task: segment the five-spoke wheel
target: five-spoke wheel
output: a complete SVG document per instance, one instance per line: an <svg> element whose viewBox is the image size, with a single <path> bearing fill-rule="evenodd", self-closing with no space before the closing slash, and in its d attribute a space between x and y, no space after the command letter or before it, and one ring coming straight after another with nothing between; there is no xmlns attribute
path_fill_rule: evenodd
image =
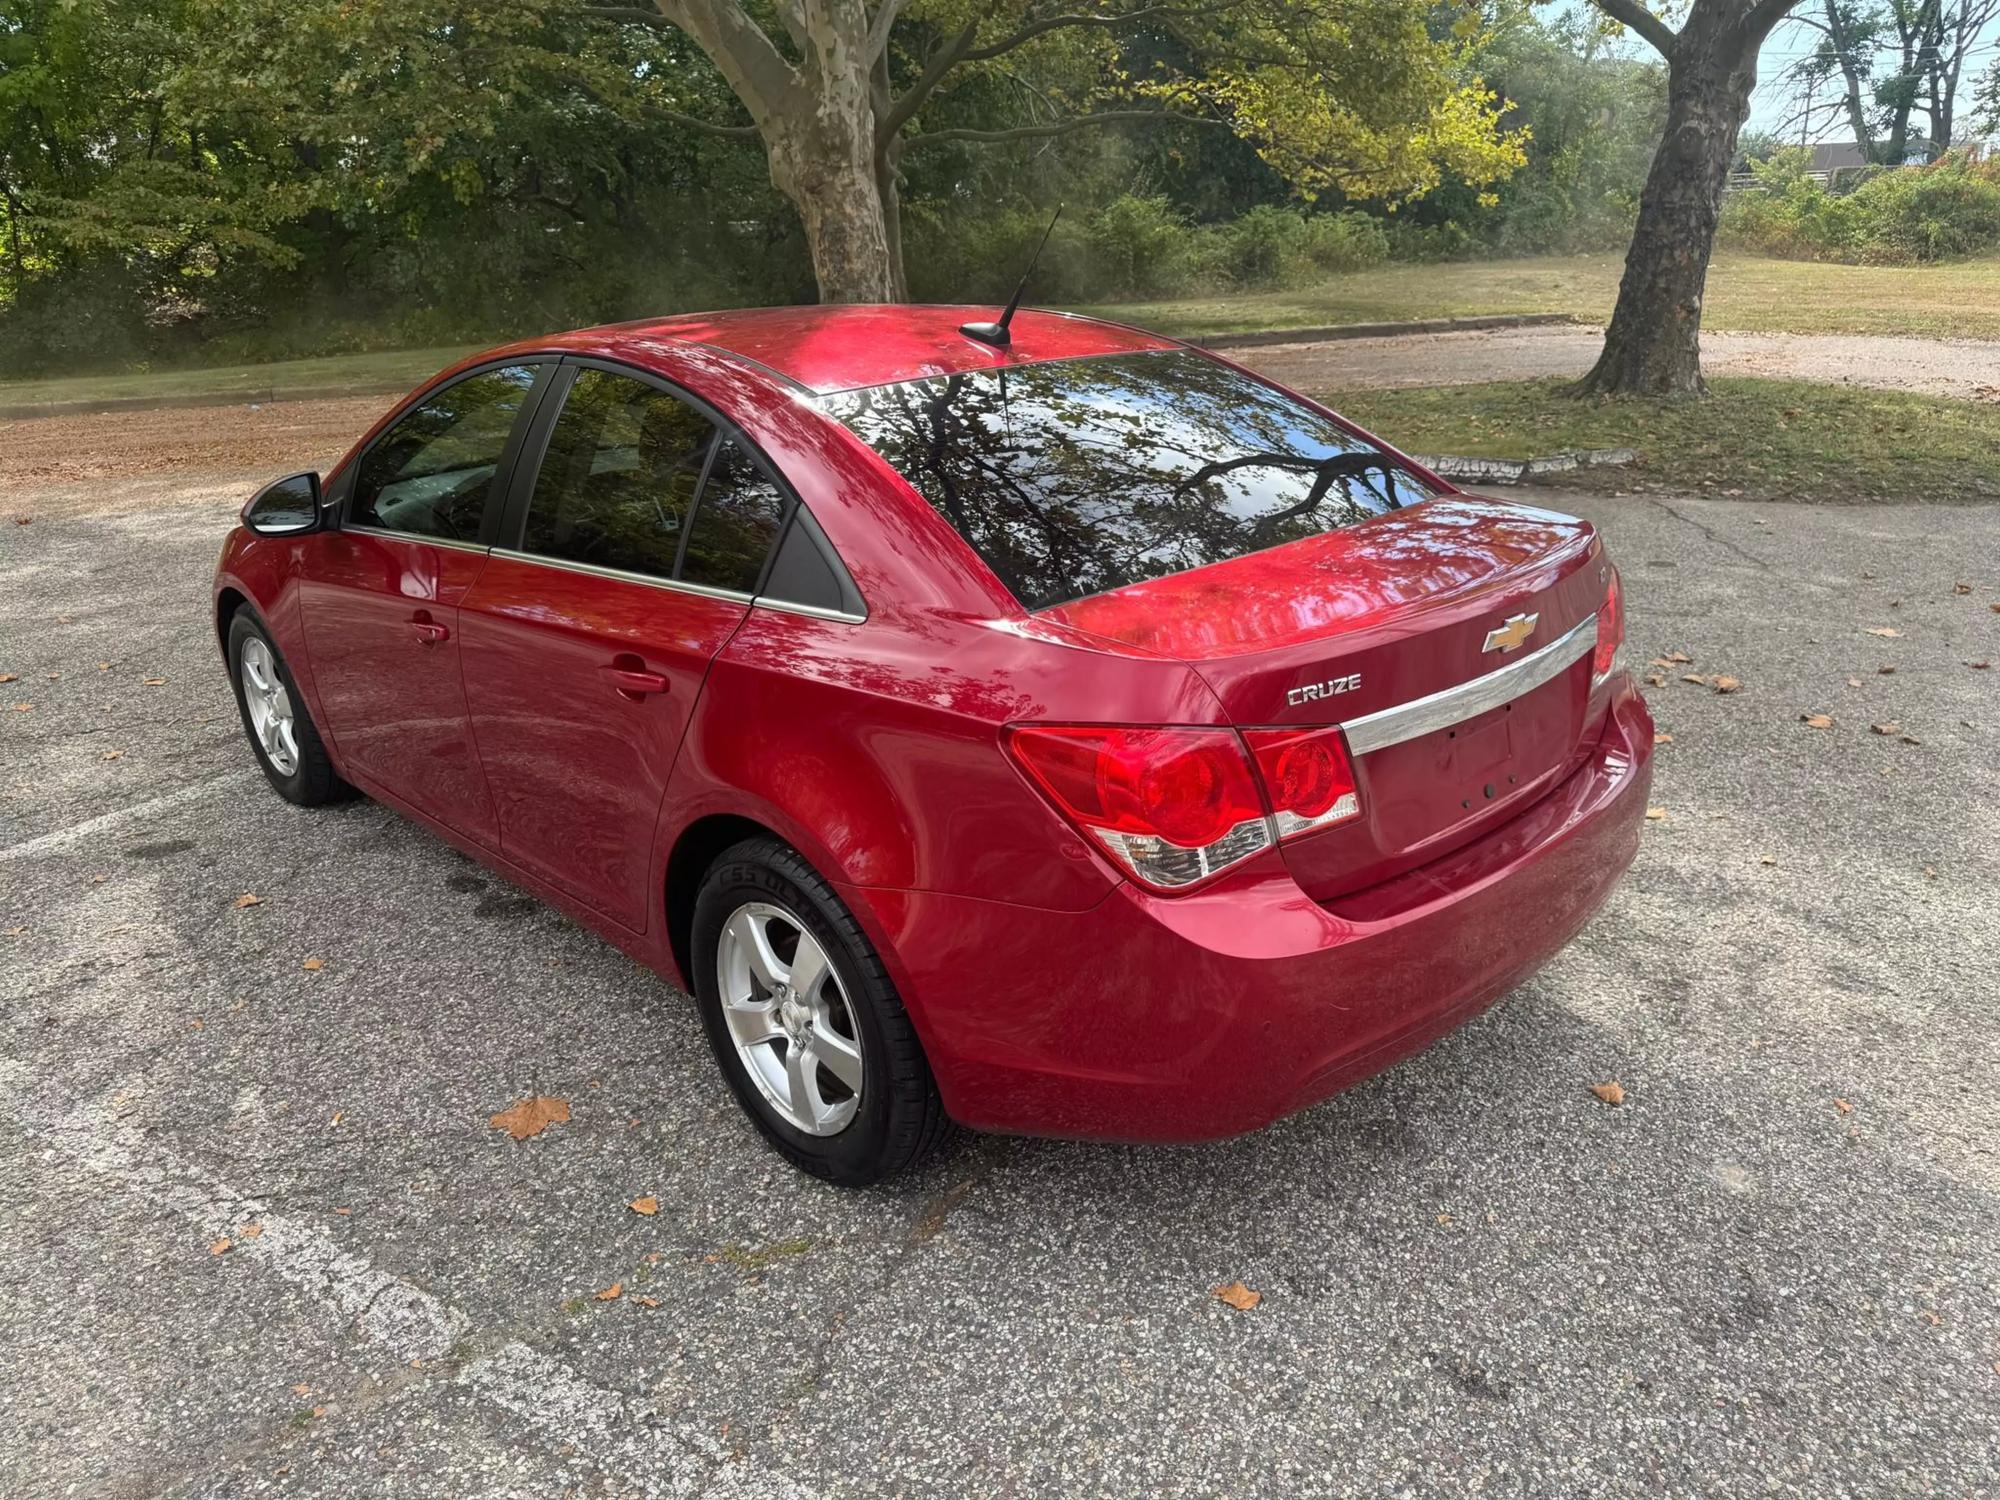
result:
<svg viewBox="0 0 2000 1500"><path fill-rule="evenodd" d="M855 1117L864 1089L863 1051L851 1007L824 949L792 912L765 900L742 903L724 922L715 962L723 1015L741 1061L754 1084L788 1124L808 1135L831 1136L846 1128Z"/></svg>

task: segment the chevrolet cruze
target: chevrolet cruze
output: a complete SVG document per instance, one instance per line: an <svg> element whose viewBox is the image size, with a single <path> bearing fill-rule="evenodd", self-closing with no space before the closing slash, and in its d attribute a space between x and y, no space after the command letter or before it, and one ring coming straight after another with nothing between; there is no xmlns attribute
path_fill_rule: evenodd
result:
<svg viewBox="0 0 2000 1500"><path fill-rule="evenodd" d="M471 358L408 396L333 469L267 485L227 538L214 583L215 624L252 748L274 789L300 805L365 792L560 908L695 995L723 1075L760 1131L794 1164L840 1183L866 1183L909 1165L949 1127L1175 1142L1250 1130L1382 1069L1490 1004L1571 938L1635 854L1654 741L1646 706L1618 664L1620 581L1591 525L1550 511L1466 495L1331 411L1213 355L1115 324L1025 311L999 334L964 307L820 307L679 317L539 339Z"/></svg>

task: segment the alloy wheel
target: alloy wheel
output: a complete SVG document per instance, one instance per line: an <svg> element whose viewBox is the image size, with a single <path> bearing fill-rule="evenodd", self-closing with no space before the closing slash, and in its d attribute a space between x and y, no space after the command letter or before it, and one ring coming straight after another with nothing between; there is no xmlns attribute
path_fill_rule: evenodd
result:
<svg viewBox="0 0 2000 1500"><path fill-rule="evenodd" d="M274 769L282 776L292 776L300 765L293 704L278 671L274 655L267 643L253 634L245 639L240 653L239 670L245 704L254 737Z"/></svg>
<svg viewBox="0 0 2000 1500"><path fill-rule="evenodd" d="M723 925L716 958L721 1011L741 1063L763 1097L786 1123L806 1134L831 1137L853 1121L865 1085L862 1052L854 1012L825 950L794 914L775 904L751 901L738 907Z"/></svg>

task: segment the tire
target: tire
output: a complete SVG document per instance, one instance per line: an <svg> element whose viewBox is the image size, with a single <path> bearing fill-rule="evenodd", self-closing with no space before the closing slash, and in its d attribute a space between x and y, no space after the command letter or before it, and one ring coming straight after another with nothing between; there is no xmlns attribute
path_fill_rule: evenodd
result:
<svg viewBox="0 0 2000 1500"><path fill-rule="evenodd" d="M354 789L339 777L278 648L249 610L241 607L232 617L227 634L227 658L232 686L247 739L263 772L278 794L294 804L313 807L354 796ZM275 702L285 716L283 734L274 738L275 752L266 746L259 726ZM275 682L275 693L266 697L252 686L259 680ZM246 677L246 657L251 664Z"/></svg>
<svg viewBox="0 0 2000 1500"><path fill-rule="evenodd" d="M697 999L715 1056L739 1103L776 1151L807 1172L843 1186L866 1186L907 1170L935 1150L951 1129L920 1042L884 966L854 918L830 887L797 852L772 837L750 839L725 851L705 874L693 912L691 958ZM799 994L759 978L746 935L755 928L769 940L766 966L788 981L803 969L820 970L804 941L816 943L830 977L804 983ZM852 1050L859 1057L859 1090L848 1088ZM739 1038L769 1029L770 1041L746 1046ZM725 984L737 1003L725 1014ZM807 1115L818 1117L818 1128L801 1128ZM804 1105L786 1102L803 1091ZM791 1067L798 1046L799 1073Z"/></svg>

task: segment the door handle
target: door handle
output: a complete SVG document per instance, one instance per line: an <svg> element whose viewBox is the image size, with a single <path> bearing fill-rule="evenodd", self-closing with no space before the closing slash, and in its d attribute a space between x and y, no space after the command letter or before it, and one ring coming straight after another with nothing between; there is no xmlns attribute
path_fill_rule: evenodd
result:
<svg viewBox="0 0 2000 1500"><path fill-rule="evenodd" d="M446 625L433 621L428 610L419 610L410 622L419 644L430 645L440 643L448 639L451 632Z"/></svg>
<svg viewBox="0 0 2000 1500"><path fill-rule="evenodd" d="M668 679L659 673L607 664L599 670L608 675L619 692L628 695L665 694L671 689Z"/></svg>

